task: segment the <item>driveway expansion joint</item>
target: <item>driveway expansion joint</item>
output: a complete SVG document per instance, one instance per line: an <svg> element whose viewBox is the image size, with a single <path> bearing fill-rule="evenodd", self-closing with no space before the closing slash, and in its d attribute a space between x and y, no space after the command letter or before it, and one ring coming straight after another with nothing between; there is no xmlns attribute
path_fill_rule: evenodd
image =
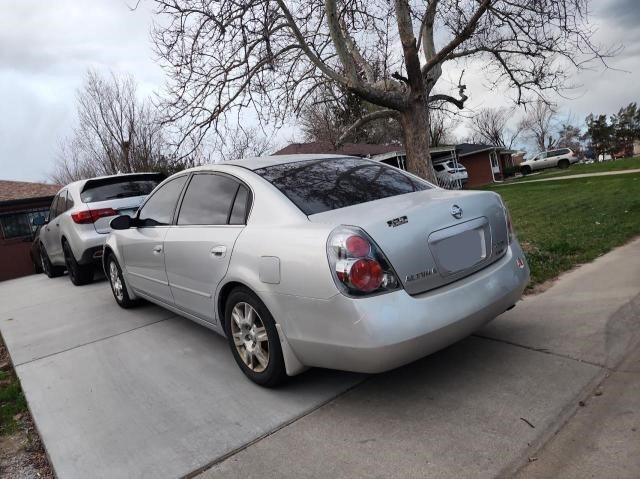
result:
<svg viewBox="0 0 640 479"><path fill-rule="evenodd" d="M475 333L471 335L478 338L506 344L516 347L526 349L530 351L537 352L570 360L600 368L604 370L611 371L612 369L605 365L598 363L555 352L545 348L538 348L525 345L503 339L483 335Z"/></svg>
<svg viewBox="0 0 640 479"><path fill-rule="evenodd" d="M123 331L106 336L83 343L48 354L38 357L33 358L29 360L14 364L14 367L22 366L42 360L64 353L93 344L132 332L152 325L178 317L179 316L173 315L171 316L148 323Z"/></svg>

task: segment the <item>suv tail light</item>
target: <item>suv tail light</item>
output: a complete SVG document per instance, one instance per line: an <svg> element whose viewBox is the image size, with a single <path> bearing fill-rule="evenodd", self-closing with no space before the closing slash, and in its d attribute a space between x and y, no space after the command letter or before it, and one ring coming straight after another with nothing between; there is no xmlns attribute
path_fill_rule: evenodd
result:
<svg viewBox="0 0 640 479"><path fill-rule="evenodd" d="M107 217L114 216L118 215L117 211L111 208L100 208L102 209L88 210L80 211L72 214L71 216L74 222L78 224L89 224L93 223L99 219L103 217Z"/></svg>
<svg viewBox="0 0 640 479"><path fill-rule="evenodd" d="M332 275L337 286L343 293L353 296L361 296L369 294L395 290L399 289L400 283L395 273L383 253L366 233L359 228L348 226L339 226L329 236L327 244L327 253Z"/></svg>

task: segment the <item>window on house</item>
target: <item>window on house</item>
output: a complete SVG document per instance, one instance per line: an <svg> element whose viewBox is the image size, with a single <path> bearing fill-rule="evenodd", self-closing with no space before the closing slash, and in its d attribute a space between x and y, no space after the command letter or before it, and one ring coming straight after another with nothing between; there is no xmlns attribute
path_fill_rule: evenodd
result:
<svg viewBox="0 0 640 479"><path fill-rule="evenodd" d="M7 239L21 237L30 237L32 234L32 230L29 221L28 215L24 213L20 213L16 214L11 214L0 217L0 222L2 229L4 239Z"/></svg>

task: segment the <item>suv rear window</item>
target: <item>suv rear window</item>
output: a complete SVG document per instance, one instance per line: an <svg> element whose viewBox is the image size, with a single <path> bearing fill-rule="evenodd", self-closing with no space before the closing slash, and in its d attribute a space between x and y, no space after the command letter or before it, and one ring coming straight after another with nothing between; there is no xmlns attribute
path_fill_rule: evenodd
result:
<svg viewBox="0 0 640 479"><path fill-rule="evenodd" d="M88 180L83 189L80 195L82 202L88 203L131 197L148 195L165 177L160 174L147 175L125 176L100 179Z"/></svg>
<svg viewBox="0 0 640 479"><path fill-rule="evenodd" d="M339 158L335 159L312 160L275 165L255 170L255 172L273 184L303 212L309 215L403 194L430 189L429 184L379 162L354 158Z"/></svg>

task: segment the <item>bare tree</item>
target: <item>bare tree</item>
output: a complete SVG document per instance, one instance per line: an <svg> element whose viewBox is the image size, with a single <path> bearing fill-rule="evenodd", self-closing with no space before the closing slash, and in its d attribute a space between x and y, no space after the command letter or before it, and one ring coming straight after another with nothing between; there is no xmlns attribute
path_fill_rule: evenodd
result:
<svg viewBox="0 0 640 479"><path fill-rule="evenodd" d="M451 145L457 142L453 132L459 126L459 121L452 115L443 110L431 109L429 118L430 136L429 140L431 146L440 146Z"/></svg>
<svg viewBox="0 0 640 479"><path fill-rule="evenodd" d="M335 90L327 86L317 89L312 102L302 110L298 117L298 124L306 141L317 141L331 144L335 150L346 141L365 143L385 144L402 143L402 132L397 121L388 117L373 120L355 129L348 128L364 116L380 110L380 108L343 89Z"/></svg>
<svg viewBox="0 0 640 479"><path fill-rule="evenodd" d="M547 102L542 100L537 100L532 106L522 122L522 126L525 136L534 143L536 147L540 151L548 150L556 146L558 140L556 133L558 128L557 121L558 112L556 106Z"/></svg>
<svg viewBox="0 0 640 479"><path fill-rule="evenodd" d="M483 108L470 119L469 126L473 137L478 141L505 148L511 149L517 139L520 135L525 125L521 122L514 122L513 118L515 110L512 108Z"/></svg>
<svg viewBox="0 0 640 479"><path fill-rule="evenodd" d="M166 107L167 121L181 122L187 135L197 133L202 137L208 130L224 128L228 115L237 115L243 108L252 107L264 124L277 125L292 113L297 114L312 102L316 90L324 85L337 86L380 108L361 117L345 131L347 135L373 120L392 117L401 123L409 171L435 181L429 155L429 107L444 102L461 109L468 98L462 76L454 91L437 93L435 89L445 64L474 57L483 59L491 81L515 88L515 102L523 103L544 92L563 88L571 71L595 59L602 60L611 53L594 44L587 16L589 0L427 0L420 2L400 0L221 0L214 2L202 0L156 0L160 17L154 31L155 46L170 77ZM441 47L436 48L436 32Z"/></svg>
<svg viewBox="0 0 640 479"><path fill-rule="evenodd" d="M256 127L245 128L238 126L231 134L227 136L225 142L219 150L220 155L223 161L236 160L256 156L262 156L268 154L273 148L273 144L270 138L263 133Z"/></svg>
<svg viewBox="0 0 640 479"><path fill-rule="evenodd" d="M113 73L107 77L103 77L95 71L89 70L84 84L77 94L78 125L72 135L62 141L57 156L55 170L50 177L58 183L63 184L87 177L141 171L163 170L172 171L174 166L167 148L166 133L154 108L149 101L140 101L137 97L136 86L131 76L117 77Z"/></svg>

